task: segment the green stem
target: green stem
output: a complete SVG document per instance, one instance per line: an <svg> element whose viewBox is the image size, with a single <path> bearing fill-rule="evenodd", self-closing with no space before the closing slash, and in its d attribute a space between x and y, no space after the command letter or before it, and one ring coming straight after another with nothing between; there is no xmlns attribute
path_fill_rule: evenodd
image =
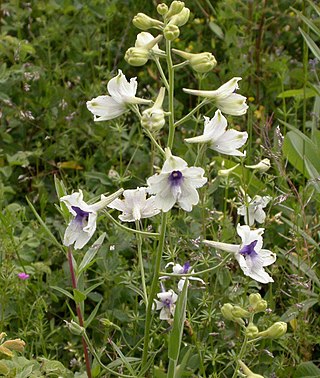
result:
<svg viewBox="0 0 320 378"><path fill-rule="evenodd" d="M172 148L174 140L175 127L174 120L174 72L171 54L171 41L166 40L166 44L167 64L168 70L169 86L168 93L169 111L170 113L168 119L169 117L169 132L167 144L167 147Z"/></svg>
<svg viewBox="0 0 320 378"><path fill-rule="evenodd" d="M233 375L232 378L236 378L238 374L239 366L240 368L239 359L240 361L243 357L246 351L247 344L248 342L248 338L246 334L240 351L238 356L237 357L237 361L235 370Z"/></svg>
<svg viewBox="0 0 320 378"><path fill-rule="evenodd" d="M145 275L143 263L142 250L142 239L141 234L137 233L136 235L138 251L138 256L141 274L141 278L144 296L144 301L147 308L148 306L148 299L146 286L145 279ZM140 226L139 221L136 221L136 228L139 232L140 230Z"/></svg>
<svg viewBox="0 0 320 378"><path fill-rule="evenodd" d="M193 109L185 116L175 123L175 127L177 127L182 124L187 120L202 107L207 104L210 103L210 100L206 99L204 99Z"/></svg>
<svg viewBox="0 0 320 378"><path fill-rule="evenodd" d="M158 57L155 57L155 62L157 66L159 72L164 85L165 85L167 91L169 92L169 84L163 70Z"/></svg>
<svg viewBox="0 0 320 378"><path fill-rule="evenodd" d="M166 230L167 220L167 213L162 213L161 226L160 236L154 264L154 273L149 296L148 300L148 304L146 314L145 326L144 345L143 350L141 370L143 371L147 364L149 349L150 334L152 313L152 307L156 293L159 284L158 281L161 262L165 241Z"/></svg>
<svg viewBox="0 0 320 378"><path fill-rule="evenodd" d="M167 377L168 378L174 378L175 376L175 374L177 362L176 360L170 359L169 362Z"/></svg>

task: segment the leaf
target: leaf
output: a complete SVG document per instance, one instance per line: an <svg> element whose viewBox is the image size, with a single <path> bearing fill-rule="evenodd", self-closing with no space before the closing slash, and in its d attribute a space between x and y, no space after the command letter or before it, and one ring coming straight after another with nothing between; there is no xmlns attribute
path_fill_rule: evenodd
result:
<svg viewBox="0 0 320 378"><path fill-rule="evenodd" d="M64 295L68 297L72 300L74 301L74 299L73 295L64 289L61 288L57 286L51 286L49 287L57 291L58 291Z"/></svg>
<svg viewBox="0 0 320 378"><path fill-rule="evenodd" d="M306 33L299 27L299 30L308 46L313 54L314 54L317 59L320 60L320 50L319 48L309 35Z"/></svg>
<svg viewBox="0 0 320 378"><path fill-rule="evenodd" d="M299 365L298 366L294 374L293 378L319 378L320 376L320 370L314 363L309 361L310 362L304 362Z"/></svg>
<svg viewBox="0 0 320 378"><path fill-rule="evenodd" d="M103 281L101 281L91 286L84 291L84 293L86 296L92 291L99 286L103 284Z"/></svg>
<svg viewBox="0 0 320 378"><path fill-rule="evenodd" d="M103 299L101 299L97 305L96 305L94 309L91 313L89 317L86 319L84 323L85 323L85 328L87 328L94 319L102 302Z"/></svg>
<svg viewBox="0 0 320 378"><path fill-rule="evenodd" d="M221 28L215 23L211 21L210 23L209 21L209 27L215 35L216 34L220 39L224 39L224 34Z"/></svg>
<svg viewBox="0 0 320 378"><path fill-rule="evenodd" d="M188 279L186 279L184 283L183 289L179 296L177 301L175 310L172 330L169 337L168 344L168 358L174 361L178 361L184 325L186 313L186 308L188 288Z"/></svg>
<svg viewBox="0 0 320 378"><path fill-rule="evenodd" d="M77 276L80 277L81 273L86 270L90 266L92 261L95 257L99 249L102 245L106 236L106 233L103 233L94 243L88 250L84 256L78 268Z"/></svg>
<svg viewBox="0 0 320 378"><path fill-rule="evenodd" d="M293 305L289 307L286 311L281 317L281 321L287 322L292 321L292 320L297 318L300 313L304 313L313 306L318 303L318 298L311 298Z"/></svg>
<svg viewBox="0 0 320 378"><path fill-rule="evenodd" d="M320 37L320 29L308 18L303 15L302 12L296 10L292 8L295 12L309 28L312 30Z"/></svg>
<svg viewBox="0 0 320 378"><path fill-rule="evenodd" d="M83 167L80 165L75 161L67 161L63 162L58 162L57 165L59 169L70 169L79 170L83 170Z"/></svg>
<svg viewBox="0 0 320 378"><path fill-rule="evenodd" d="M309 98L314 97L317 95L316 91L312 88L306 88L304 91L304 88L299 88L301 89L294 89L285 91L280 93L277 97L279 98L283 98L296 97L301 99L305 98Z"/></svg>
<svg viewBox="0 0 320 378"><path fill-rule="evenodd" d="M130 364L130 362L123 354L116 344L110 339L109 340L109 341L111 345L119 356L124 365L125 365L130 372L133 376L136 376L135 372Z"/></svg>
<svg viewBox="0 0 320 378"><path fill-rule="evenodd" d="M82 292L77 289L73 289L74 298L75 302L79 304L80 303L85 301L86 297L86 295Z"/></svg>

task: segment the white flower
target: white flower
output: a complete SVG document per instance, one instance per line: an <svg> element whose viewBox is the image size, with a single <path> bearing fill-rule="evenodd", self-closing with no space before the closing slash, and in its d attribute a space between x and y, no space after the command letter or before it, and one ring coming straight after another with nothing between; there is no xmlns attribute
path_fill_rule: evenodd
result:
<svg viewBox="0 0 320 378"><path fill-rule="evenodd" d="M166 149L166 154L167 158L160 173L154 175L147 180L148 188L148 192L151 194L155 194L155 206L165 212L169 211L174 205L177 202L182 209L186 211L191 211L193 205L196 205L199 201L199 196L196 188L200 188L207 182L207 178L203 177L204 171L202 168L196 167L188 167L187 163L182 158L171 155L170 149Z"/></svg>
<svg viewBox="0 0 320 378"><path fill-rule="evenodd" d="M148 218L154 216L161 211L155 207L154 195L147 199L146 196L146 192L147 188L139 188L131 190L126 190L123 192L124 200L116 199L109 204L108 207L122 211L122 215L119 215L119 219L124 222L132 222L137 221L143 218Z"/></svg>
<svg viewBox="0 0 320 378"><path fill-rule="evenodd" d="M61 202L65 203L69 211L74 217L67 227L65 231L63 243L65 246L69 246L73 244L75 249L82 249L88 242L93 235L96 229L97 212L105 207L122 193L123 189L119 190L113 194L107 197L101 194L101 200L94 204L88 205L83 199L82 189L78 191L60 198Z"/></svg>
<svg viewBox="0 0 320 378"><path fill-rule="evenodd" d="M178 299L178 295L171 289L169 291L165 292L158 293L157 296L159 300L154 300L156 304L156 310L161 310L160 315L160 319L163 320L168 320L174 315L175 307L175 303Z"/></svg>
<svg viewBox="0 0 320 378"><path fill-rule="evenodd" d="M146 32L142 32L138 34L136 38L135 47L139 48L143 48L147 50L151 50L155 52L162 53L164 53L164 51L160 50L158 45L157 42L158 42L162 39L162 35L158 35L157 37L153 37L152 33Z"/></svg>
<svg viewBox="0 0 320 378"><path fill-rule="evenodd" d="M185 139L186 142L191 143L209 143L209 147L214 150L223 154L237 156L245 156L245 154L237 150L237 149L241 147L246 143L248 136L247 132L241 132L234 130L227 130L227 122L226 118L222 115L220 110L218 109L215 113L214 117L211 119L208 117L204 117L205 120L204 125L204 131L203 135L191 138Z"/></svg>
<svg viewBox="0 0 320 378"><path fill-rule="evenodd" d="M216 248L222 250L233 253L245 275L259 282L264 283L274 282L272 278L264 269L265 266L268 266L274 263L276 259L276 255L270 251L262 248L263 242L262 235L265 229L261 228L254 230L250 230L250 227L246 225L241 226L237 225L237 232L243 241L240 245L236 245L224 243L205 240L203 242L208 245Z"/></svg>
<svg viewBox="0 0 320 378"><path fill-rule="evenodd" d="M216 90L211 91L207 90L195 90L183 88L183 91L189 94L203 97L215 100L214 101L216 106L224 113L232 115L242 115L246 113L248 106L246 103L246 97L233 92L239 88L238 83L242 78L238 77L234 77L226 83L221 86Z"/></svg>
<svg viewBox="0 0 320 378"><path fill-rule="evenodd" d="M172 266L172 270L174 274L193 274L195 270L191 270L190 262L186 262L182 267L180 264L174 264L172 261L165 266L165 268ZM183 289L184 283L185 283L186 277L183 277L179 280L178 285L178 289L180 293ZM205 282L200 278L191 276L187 276L188 280L192 280L201 282L205 286ZM161 276L163 277L159 277L159 279L165 279L170 278L167 276Z"/></svg>
<svg viewBox="0 0 320 378"><path fill-rule="evenodd" d="M87 102L87 109L94 114L94 121L103 121L115 118L125 113L128 109L127 104L149 104L153 101L135 97L137 89L137 83L136 78L132 78L129 83L125 76L119 68L117 76L111 79L108 83L107 88L110 95L99 96Z"/></svg>
<svg viewBox="0 0 320 378"><path fill-rule="evenodd" d="M256 195L253 199L253 201L248 195L248 206L244 205L240 206L237 210L238 214L244 216L244 220L247 225L252 226L256 220L259 223L263 223L265 220L266 215L264 211L263 210L271 200L273 198L269 196L264 196L262 197L258 195Z"/></svg>

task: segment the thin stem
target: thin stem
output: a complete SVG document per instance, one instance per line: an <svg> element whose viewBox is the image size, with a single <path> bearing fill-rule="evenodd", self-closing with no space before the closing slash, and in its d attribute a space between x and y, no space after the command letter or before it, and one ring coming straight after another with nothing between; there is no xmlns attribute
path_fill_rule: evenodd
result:
<svg viewBox="0 0 320 378"><path fill-rule="evenodd" d="M210 101L209 99L204 99L193 109L185 116L175 123L175 127L176 127L182 124L187 120L202 107L207 104L211 102Z"/></svg>
<svg viewBox="0 0 320 378"><path fill-rule="evenodd" d="M155 62L156 64L161 77L164 85L165 85L167 91L169 92L169 84L162 68L160 61L158 57L155 57Z"/></svg>
<svg viewBox="0 0 320 378"><path fill-rule="evenodd" d="M149 296L147 309L146 314L145 328L144 343L141 370L143 371L147 364L147 360L149 352L149 347L150 335L152 312L152 307L158 286L158 281L161 262L165 241L166 230L167 220L167 213L162 213L161 226L160 236L154 264L154 273Z"/></svg>
<svg viewBox="0 0 320 378"><path fill-rule="evenodd" d="M138 256L141 274L141 278L144 296L144 301L147 308L148 306L148 299L146 285L145 279L145 275L143 263L142 248L142 239L141 234L137 233L136 235L138 252ZM140 226L139 221L136 221L136 229L140 231Z"/></svg>
<svg viewBox="0 0 320 378"><path fill-rule="evenodd" d="M167 65L168 69L169 85L168 93L169 111L170 113L168 119L169 117L169 132L167 144L167 147L172 148L174 140L175 127L174 120L174 72L171 53L171 41L167 40L166 43Z"/></svg>
<svg viewBox="0 0 320 378"><path fill-rule="evenodd" d="M233 375L232 378L236 378L238 374L239 366L240 368L239 359L240 361L243 357L246 351L246 350L248 339L248 338L246 334L241 348L241 349L237 358L237 361L235 370Z"/></svg>
<svg viewBox="0 0 320 378"><path fill-rule="evenodd" d="M71 276L72 284L73 289L77 289L77 281L73 265L72 247L68 247L68 259L70 272ZM87 374L88 378L92 377L91 373L91 369L89 356L87 343L84 337L82 335L82 343L84 352L86 367ZM79 323L80 327L84 327L84 323L82 314L80 306L77 302L76 305L76 310Z"/></svg>

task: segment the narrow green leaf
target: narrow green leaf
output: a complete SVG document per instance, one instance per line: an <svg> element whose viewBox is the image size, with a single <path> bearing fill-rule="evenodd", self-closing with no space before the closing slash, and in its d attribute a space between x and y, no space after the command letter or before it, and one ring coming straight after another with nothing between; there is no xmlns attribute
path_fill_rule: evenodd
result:
<svg viewBox="0 0 320 378"><path fill-rule="evenodd" d="M116 344L110 339L109 340L109 341L111 345L116 352L119 356L119 357L123 363L127 368L133 376L136 376L135 372L131 365L130 366L130 362L123 354Z"/></svg>
<svg viewBox="0 0 320 378"><path fill-rule="evenodd" d="M299 307L297 307L297 303L289 307L284 314L282 314L280 321L288 322L296 318L297 318L300 313L304 313L319 302L318 298L311 298L304 301L300 302L299 303Z"/></svg>
<svg viewBox="0 0 320 378"><path fill-rule="evenodd" d="M26 199L28 203L29 206L36 217L42 228L46 233L49 237L51 241L65 253L66 252L64 247L59 243L55 237L51 232L38 213L28 198L27 196Z"/></svg>
<svg viewBox="0 0 320 378"><path fill-rule="evenodd" d="M103 299L101 299L95 307L94 309L89 316L85 321L84 324L85 324L85 328L87 328L94 319L102 302Z"/></svg>
<svg viewBox="0 0 320 378"><path fill-rule="evenodd" d="M74 297L75 302L78 303L84 302L86 298L86 295L77 289L73 289Z"/></svg>
<svg viewBox="0 0 320 378"><path fill-rule="evenodd" d="M73 295L64 289L61 288L57 286L51 286L49 287L57 291L58 291L68 297L72 300L74 301L74 299Z"/></svg>
<svg viewBox="0 0 320 378"><path fill-rule="evenodd" d="M178 361L179 356L182 337L184 326L185 319L187 298L188 286L188 279L186 279L183 288L182 292L181 292L177 301L175 310L173 323L173 327L170 334L168 342L168 358L174 361Z"/></svg>
<svg viewBox="0 0 320 378"><path fill-rule="evenodd" d="M317 13L320 18L320 9L313 1L309 0L308 1L308 2L314 9Z"/></svg>
<svg viewBox="0 0 320 378"><path fill-rule="evenodd" d="M78 268L77 276L79 277L83 271L85 271L89 266L93 259L94 259L106 236L106 233L103 233L94 243L88 250L85 254Z"/></svg>
<svg viewBox="0 0 320 378"><path fill-rule="evenodd" d="M93 290L101 285L102 285L103 281L101 281L91 286L84 291L84 293L87 297L89 293L93 291Z"/></svg>
<svg viewBox="0 0 320 378"><path fill-rule="evenodd" d="M318 60L320 60L320 50L316 43L313 41L311 37L300 28L299 29L299 30L302 35L304 39L311 51Z"/></svg>
<svg viewBox="0 0 320 378"><path fill-rule="evenodd" d="M220 39L223 39L224 38L224 34L220 26L215 23L211 21L210 23L209 21L209 27L213 33L217 35Z"/></svg>
<svg viewBox="0 0 320 378"><path fill-rule="evenodd" d="M309 361L310 362L304 362L299 365L298 366L294 374L293 378L319 378L320 376L320 370L313 362Z"/></svg>
<svg viewBox="0 0 320 378"><path fill-rule="evenodd" d="M175 378L182 378L185 371L186 366L189 359L190 354L192 349L190 347L187 352L185 354L182 360L180 365L177 366L175 374Z"/></svg>
<svg viewBox="0 0 320 378"><path fill-rule="evenodd" d="M302 12L295 10L297 9L292 8L294 11L302 20L306 25L320 37L320 29L308 18L303 15Z"/></svg>
<svg viewBox="0 0 320 378"><path fill-rule="evenodd" d="M305 88L302 88L298 89L294 89L285 91L280 93L277 97L280 98L287 98L291 97L303 99L301 98L308 98L315 97L317 93L316 92L313 88L306 88L306 90L303 89Z"/></svg>

